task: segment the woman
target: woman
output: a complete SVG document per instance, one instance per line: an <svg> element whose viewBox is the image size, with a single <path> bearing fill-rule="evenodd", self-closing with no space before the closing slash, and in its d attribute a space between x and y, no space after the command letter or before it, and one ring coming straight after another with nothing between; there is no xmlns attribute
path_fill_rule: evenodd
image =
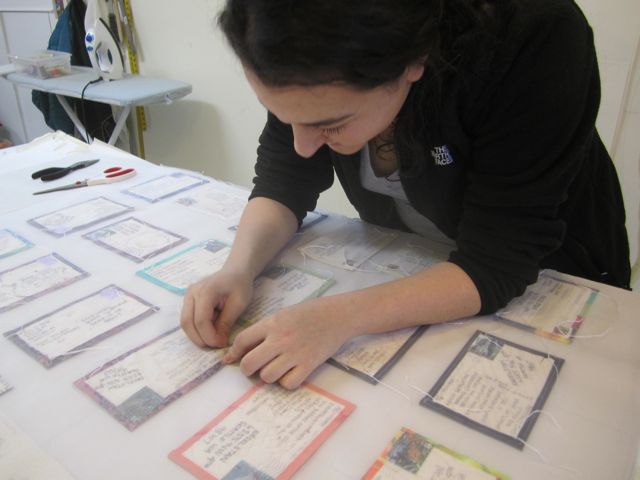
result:
<svg viewBox="0 0 640 480"><path fill-rule="evenodd" d="M242 217L233 248L222 270L189 288L185 300L180 324L198 346L226 346L229 329L251 300L253 280L296 231L307 211L314 210L319 193L333 184L334 171L364 221L419 233L455 245L448 261L405 278L371 288L315 299L280 311L238 334L224 361L240 361L242 372L294 389L350 337L492 313L523 292L542 268L549 268L628 288L630 268L623 204L615 169L594 127L599 101L599 79L591 29L572 0L328 0L322 1L228 0L219 21L258 99L268 109L268 119L260 140L253 191Z"/></svg>

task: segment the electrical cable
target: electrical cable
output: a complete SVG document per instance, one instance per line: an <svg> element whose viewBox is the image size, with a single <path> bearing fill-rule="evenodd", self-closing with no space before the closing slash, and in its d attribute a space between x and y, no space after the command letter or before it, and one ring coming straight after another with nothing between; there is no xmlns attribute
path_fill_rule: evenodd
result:
<svg viewBox="0 0 640 480"><path fill-rule="evenodd" d="M103 78L98 78L88 82L83 88L81 94L80 101L82 117L82 122L85 127L85 140L87 144L91 144L91 140L87 126L85 108L85 100L84 98L86 89L91 85L103 81Z"/></svg>

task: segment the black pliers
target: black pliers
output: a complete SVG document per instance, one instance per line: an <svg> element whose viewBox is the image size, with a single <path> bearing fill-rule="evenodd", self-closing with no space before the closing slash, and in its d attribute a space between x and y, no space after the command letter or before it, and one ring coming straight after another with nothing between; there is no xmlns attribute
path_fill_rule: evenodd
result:
<svg viewBox="0 0 640 480"><path fill-rule="evenodd" d="M94 159L90 160L86 160L75 163L67 167L52 167L43 169L35 172L31 175L33 180L39 178L43 181L49 181L58 179L63 177L73 171L87 167L97 163L100 159Z"/></svg>

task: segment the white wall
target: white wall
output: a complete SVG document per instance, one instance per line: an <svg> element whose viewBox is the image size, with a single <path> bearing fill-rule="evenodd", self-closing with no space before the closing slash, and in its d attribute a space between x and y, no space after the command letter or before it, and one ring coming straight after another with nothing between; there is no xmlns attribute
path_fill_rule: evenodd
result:
<svg viewBox="0 0 640 480"><path fill-rule="evenodd" d="M248 187L251 185L258 138L266 119L266 113L261 105L256 101L245 80L240 67L215 25L215 18L224 1L219 0L207 0L177 3L166 0L132 0L133 16L142 47L141 72L146 75L159 75L190 82L193 86L193 94L169 106L157 106L148 109L149 131L145 136L146 158L159 163L183 166ZM355 211L348 203L343 191L335 186L321 197L321 207L355 216Z"/></svg>
<svg viewBox="0 0 640 480"><path fill-rule="evenodd" d="M133 14L142 49L140 61L141 73L184 80L193 84L193 93L188 97L169 106L156 106L148 109L149 130L145 136L147 159L155 162L180 166L204 172L215 177L250 187L258 135L265 119L265 112L255 99L245 81L240 68L215 26L215 18L223 0L202 0L178 3L167 0L132 0ZM633 259L637 257L640 162L640 142L638 112L640 84L637 80L631 89L630 79L640 31L640 2L636 0L578 0L595 30L603 87L603 97L598 127L609 150L614 153L617 166L622 175L629 219L629 232L633 245ZM339 187L320 197L320 207L352 215L356 215Z"/></svg>
<svg viewBox="0 0 640 480"><path fill-rule="evenodd" d="M257 137L265 118L262 107L254 100L239 67L214 24L221 1L179 2L151 0L134 0L133 15L141 47L140 70L144 75L169 77L190 82L193 86L193 94L169 106L150 107L147 112L149 130L145 137L147 159L162 163L169 163L203 171L216 177L247 186L250 184Z"/></svg>
<svg viewBox="0 0 640 480"><path fill-rule="evenodd" d="M635 258L633 281L633 287L634 291L640 291L640 258L638 251L640 240L640 203L638 199L640 195L639 181L640 175L640 38L638 42L633 70L628 83L627 96L621 116L622 120L619 136L614 153L617 166L619 172L627 209L627 225L632 246L631 259Z"/></svg>

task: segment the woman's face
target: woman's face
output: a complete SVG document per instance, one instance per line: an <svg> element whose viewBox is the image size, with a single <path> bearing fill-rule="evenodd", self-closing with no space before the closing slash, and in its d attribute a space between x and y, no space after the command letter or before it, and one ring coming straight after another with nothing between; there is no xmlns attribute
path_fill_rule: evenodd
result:
<svg viewBox="0 0 640 480"><path fill-rule="evenodd" d="M365 144L388 128L397 116L406 99L412 84L421 78L425 67L419 65L407 67L402 76L391 84L364 90L351 87L345 84L336 83L313 86L296 86L274 87L266 86L249 70L245 68L245 74L259 101L282 122L291 125L293 130L295 151L301 156L306 158L310 157L322 146L326 144L334 151L346 155L358 152Z"/></svg>

